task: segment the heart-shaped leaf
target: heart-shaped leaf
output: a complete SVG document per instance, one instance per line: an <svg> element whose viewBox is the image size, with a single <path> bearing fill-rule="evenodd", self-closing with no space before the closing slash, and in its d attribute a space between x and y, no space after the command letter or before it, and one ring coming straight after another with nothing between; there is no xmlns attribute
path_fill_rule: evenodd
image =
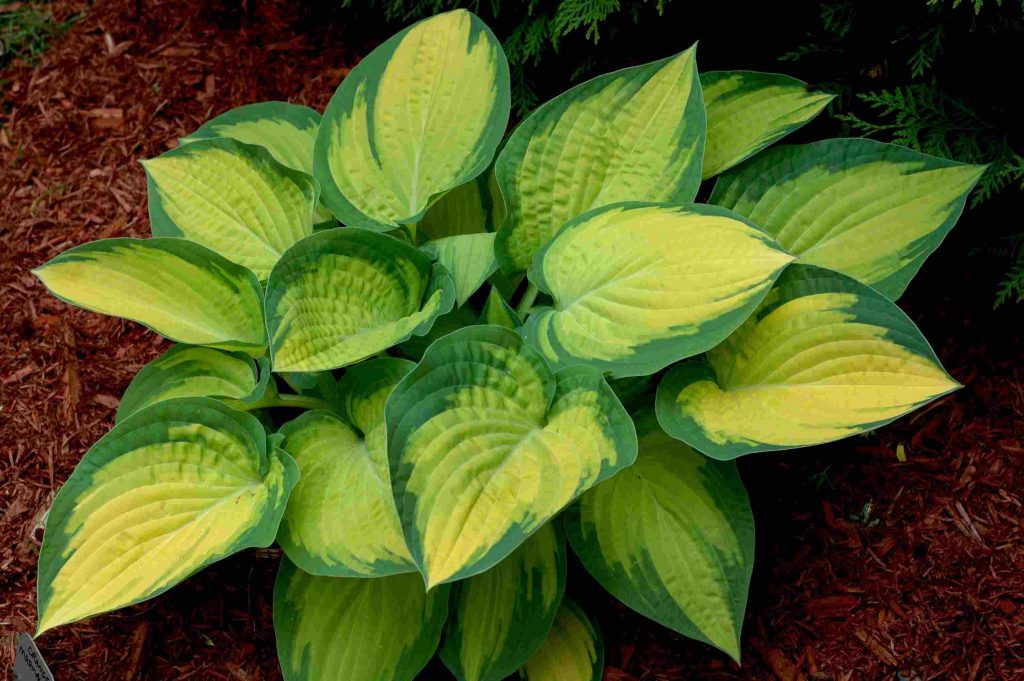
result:
<svg viewBox="0 0 1024 681"><path fill-rule="evenodd" d="M216 138L193 142L143 162L148 178L149 213L154 236L183 237L212 249L230 260L250 269L262 280L266 279L274 265L289 247L312 232L314 210L319 190L310 176L278 163L267 149L226 138Z"/></svg>
<svg viewBox="0 0 1024 681"><path fill-rule="evenodd" d="M284 255L270 276L266 294L266 314L275 371L319 371L349 365L376 354L410 337L427 333L438 316L452 309L456 295L451 276L441 265L432 266L428 257L412 246L389 236L355 228L339 228L319 232L298 243Z"/></svg>
<svg viewBox="0 0 1024 681"><path fill-rule="evenodd" d="M551 630L541 647L520 670L520 678L524 681L602 681L604 668L604 655L603 642L597 626L578 605L568 599L563 599Z"/></svg>
<svg viewBox="0 0 1024 681"><path fill-rule="evenodd" d="M835 96L811 90L806 83L785 75L747 71L716 71L701 74L700 79L707 115L707 141L705 149L702 174L705 179L717 175L775 142L807 123L821 112Z"/></svg>
<svg viewBox="0 0 1024 681"><path fill-rule="evenodd" d="M230 110L212 119L180 141L185 144L204 139L229 138L240 142L264 147L277 162L312 177L313 171L313 150L322 115L309 107L285 102L270 101L240 106ZM322 225L330 227L337 225L332 214L319 201L313 216L314 229Z"/></svg>
<svg viewBox="0 0 1024 681"><path fill-rule="evenodd" d="M768 150L719 178L710 202L732 209L752 220L803 262L843 272L869 285L895 301L924 262L954 226L970 193L985 167L966 165L922 154L904 147L862 139L833 139L806 145L782 146Z"/></svg>
<svg viewBox="0 0 1024 681"><path fill-rule="evenodd" d="M313 149L322 116L310 107L278 101L269 101L236 107L208 121L181 141L185 144L205 139L230 138L246 144L262 146L267 149L276 161L292 169L311 175L313 168Z"/></svg>
<svg viewBox="0 0 1024 681"><path fill-rule="evenodd" d="M627 203L597 209L568 222L537 255L529 275L531 281L554 298L553 307L538 308L527 320L522 334L555 366L583 364L621 376L648 375L677 360L703 352L721 341L749 315L784 267L793 259L755 226L739 216L718 208L695 204L684 205Z"/></svg>
<svg viewBox="0 0 1024 681"><path fill-rule="evenodd" d="M448 586L441 586L426 593L422 581L417 574L396 575L372 579L314 576L304 572L284 557L275 585L273 613L278 655L285 681L412 681L435 653L447 614Z"/></svg>
<svg viewBox="0 0 1024 681"><path fill-rule="evenodd" d="M566 221L592 209L623 201L692 202L700 185L705 133L705 112L697 75L694 46L674 57L600 76L573 88L540 107L515 129L500 155L494 169L509 211L496 240L496 254L503 269L509 273L527 270L535 255Z"/></svg>
<svg viewBox="0 0 1024 681"><path fill-rule="evenodd" d="M522 321L518 314L511 308L502 296L497 287L492 286L480 316L481 324L497 325L512 329L522 326Z"/></svg>
<svg viewBox="0 0 1024 681"><path fill-rule="evenodd" d="M491 233L477 233L445 237L429 243L422 247L423 251L435 259L451 273L454 280L457 304L461 307L497 268L493 247L495 234Z"/></svg>
<svg viewBox="0 0 1024 681"><path fill-rule="evenodd" d="M289 493L299 474L290 456L269 440L257 418L208 398L187 398L164 401L130 416L92 446L57 496L49 513L39 563L38 590L39 632L156 596L208 564L247 547L266 547L274 539Z"/></svg>
<svg viewBox="0 0 1024 681"><path fill-rule="evenodd" d="M415 363L404 359L385 357L370 360L346 369L344 375L338 384L338 391L342 412L349 421L366 436L378 429L382 429L380 443L382 458L381 479L387 479L388 462L383 449L386 443L386 430L384 426L385 404L396 384L415 367Z"/></svg>
<svg viewBox="0 0 1024 681"><path fill-rule="evenodd" d="M361 577L386 575L414 571L398 518L391 490L384 421L384 405L395 384L415 366L411 361L382 357L349 368L338 385L339 405L349 423L324 411L309 411L282 427L280 432L286 436L284 446L295 459L303 476L292 493L278 539L288 556L303 570L312 574Z"/></svg>
<svg viewBox="0 0 1024 681"><path fill-rule="evenodd" d="M754 524L749 502L734 463L712 461L664 433L649 410L635 416L639 445L636 464L585 493L566 513L566 529L573 548L589 572L615 597L645 616L687 636L710 643L739 661L739 641L754 556Z"/></svg>
<svg viewBox="0 0 1024 681"><path fill-rule="evenodd" d="M214 397L241 400L255 399L262 396L270 380L269 365L261 373L250 357L242 353L231 353L201 346L176 345L144 367L128 386L119 404L115 421L119 422L145 407L170 399L184 397Z"/></svg>
<svg viewBox="0 0 1024 681"><path fill-rule="evenodd" d="M943 368L919 330L897 306L876 291L847 276L814 266L790 265L748 321L705 357L691 359L672 368L657 388L657 417L668 434L717 459L729 460L745 454L825 443L876 428L959 387Z"/></svg>
<svg viewBox="0 0 1024 681"><path fill-rule="evenodd" d="M285 437L284 445L295 460L302 475L291 496L277 539L290 559L307 573L332 576L374 577L414 571L399 523L390 488L383 437L374 448L341 419L325 411L309 411L283 426L280 431Z"/></svg>
<svg viewBox="0 0 1024 681"><path fill-rule="evenodd" d="M341 84L325 111L314 153L314 174L323 187L323 201L345 225L381 230L419 221L431 204L448 191L471 180L488 167L507 125L510 106L508 63L497 39L478 18L463 9L436 15L398 33L361 60Z"/></svg>
<svg viewBox="0 0 1024 681"><path fill-rule="evenodd" d="M267 342L262 312L262 289L253 273L204 247L181 239L167 238L140 239L116 238L89 242L66 251L33 271L54 295L68 303L97 312L140 322L166 337L179 342L242 350L255 355L262 354Z"/></svg>
<svg viewBox="0 0 1024 681"><path fill-rule="evenodd" d="M439 655L459 681L500 681L511 675L528 660L544 641L552 625L564 591L566 571L566 559L563 536L550 523L545 525L496 566L485 572L454 584L451 596L452 611Z"/></svg>
<svg viewBox="0 0 1024 681"><path fill-rule="evenodd" d="M454 332L432 344L417 367L397 385L385 408L392 482L402 524L412 557L430 586L478 574L500 561L580 493L633 461L637 448L632 422L598 372L579 366L554 375L541 357L512 330L495 326L474 326Z"/></svg>

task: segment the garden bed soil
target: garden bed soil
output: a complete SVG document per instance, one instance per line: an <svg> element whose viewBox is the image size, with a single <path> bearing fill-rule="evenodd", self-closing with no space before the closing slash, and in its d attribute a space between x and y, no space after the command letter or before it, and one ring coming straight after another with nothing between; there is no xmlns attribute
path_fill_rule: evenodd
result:
<svg viewBox="0 0 1024 681"><path fill-rule="evenodd" d="M744 635L742 668L710 649L646 621L604 595L576 564L572 596L595 614L605 635L607 681L687 679L835 679L1023 679L1024 675L1024 548L1022 541L1024 386L1019 308L992 312L988 275L973 272L962 254L972 245L970 223L987 217L971 213L910 289L905 305L964 389L875 434L815 450L756 456L741 463L759 526L757 559ZM17 631L35 631L34 575L44 513L86 449L110 428L119 396L134 374L168 344L139 325L74 309L49 296L28 270L73 245L104 237L148 235L144 174L137 160L161 153L212 115L244 103L278 98L322 109L348 68L382 36L309 21L298 2L253 2L234 10L213 3L102 1L47 4L59 19L86 12L35 66L16 62L0 69L0 595L1 667L11 667ZM47 633L37 642L58 681L85 679L278 679L270 597L279 554L273 550L250 550L222 561L152 601ZM450 678L435 662L422 678Z"/></svg>

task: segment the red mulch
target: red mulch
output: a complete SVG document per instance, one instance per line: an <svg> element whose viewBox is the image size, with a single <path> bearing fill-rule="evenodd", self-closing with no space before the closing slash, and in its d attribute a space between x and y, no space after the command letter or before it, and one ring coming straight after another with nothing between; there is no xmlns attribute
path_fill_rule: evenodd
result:
<svg viewBox="0 0 1024 681"><path fill-rule="evenodd" d="M607 641L608 680L725 679L906 679L1024 679L1024 545L1021 540L1024 386L1018 313L986 313L987 293L969 294L960 262L955 276L941 276L932 262L924 269L935 285L914 284L909 307L965 390L876 434L824 449L756 457L741 466L755 506L759 545L741 669L713 651L645 621L601 594L577 568L572 592L598 615ZM253 1L239 9L208 3L113 0L94 4L71 1L50 5L57 18L88 12L35 66L16 63L0 70L0 514L0 660L5 668L12 662L15 632L35 630L34 574L44 512L87 448L110 427L119 395L136 371L167 345L137 325L76 310L49 297L28 270L72 245L103 237L148 235L144 175L136 160L157 155L212 115L247 102L280 98L322 108L345 72L376 38L311 21L298 0ZM148 603L47 633L38 642L58 681L74 679L278 679L270 605L275 553L249 551L222 562ZM445 677L436 664L423 677ZM939 303L925 293L946 291Z"/></svg>

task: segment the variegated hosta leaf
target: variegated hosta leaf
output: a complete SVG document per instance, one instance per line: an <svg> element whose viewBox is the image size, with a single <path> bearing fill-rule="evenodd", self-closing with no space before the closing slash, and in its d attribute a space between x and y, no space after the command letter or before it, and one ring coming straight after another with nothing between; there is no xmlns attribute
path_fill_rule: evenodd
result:
<svg viewBox="0 0 1024 681"><path fill-rule="evenodd" d="M313 150L322 115L309 107L285 102L269 101L236 107L214 118L180 141L184 144L204 139L229 138L247 144L257 145L266 148L277 162L313 177ZM331 213L318 203L313 216L314 227L335 222Z"/></svg>
<svg viewBox="0 0 1024 681"><path fill-rule="evenodd" d="M635 417L639 442L638 459L633 466L585 493L566 513L566 528L572 547L590 573L615 597L643 615L685 635L712 644L738 661L740 636L754 556L754 523L747 496L734 463L712 461L664 433L657 423L652 410Z"/></svg>
<svg viewBox="0 0 1024 681"><path fill-rule="evenodd" d="M313 149L321 119L320 114L309 107L280 101L268 101L236 107L210 120L181 141L187 143L205 139L230 138L246 144L262 146L267 149L276 161L292 169L311 175L313 170Z"/></svg>
<svg viewBox="0 0 1024 681"><path fill-rule="evenodd" d="M270 377L269 366L263 373L262 379L252 358L242 353L231 353L201 346L176 345L144 367L128 386L119 404L115 421L119 422L137 411L156 403L179 397L218 397L242 400L252 397L259 397L265 390Z"/></svg>
<svg viewBox="0 0 1024 681"><path fill-rule="evenodd" d="M412 681L434 654L447 616L448 585L426 592L421 578L415 574L396 575L372 579L316 576L303 572L284 557L275 586L273 613L278 655L285 681Z"/></svg>
<svg viewBox="0 0 1024 681"><path fill-rule="evenodd" d="M602 681L604 667L604 652L602 638L596 625L578 605L568 599L563 599L551 630L541 647L520 670L519 676L524 681Z"/></svg>
<svg viewBox="0 0 1024 681"><path fill-rule="evenodd" d="M339 418L325 411L309 411L283 426L280 431L285 437L284 447L294 458L303 476L291 495L277 539L290 559L306 572L321 575L360 577L381 576L415 571L405 544L390 488L382 422L374 447Z"/></svg>
<svg viewBox="0 0 1024 681"><path fill-rule="evenodd" d="M452 308L455 299L454 286L449 273L411 245L388 236L357 228L339 228L319 232L303 240L288 251L272 272L266 291L266 314L275 371L320 371L352 364L384 350L414 334L421 335L429 331L435 319Z"/></svg>
<svg viewBox="0 0 1024 681"><path fill-rule="evenodd" d="M648 375L679 359L700 353L719 343L749 315L781 271L793 259L753 224L730 212L699 204L684 205L623 203L589 212L567 223L537 255L529 275L531 281L554 298L554 306L538 308L529 317L522 333L555 366L584 364L621 376Z"/></svg>
<svg viewBox="0 0 1024 681"><path fill-rule="evenodd" d="M216 138L190 143L143 162L148 178L149 212L154 236L182 237L210 248L232 261L250 269L262 280L266 279L275 264L289 247L311 233L318 189L310 176L278 163L267 149L226 138Z"/></svg>
<svg viewBox="0 0 1024 681"><path fill-rule="evenodd" d="M869 285L895 301L924 262L952 228L963 209L967 196L984 171L984 167L965 165L916 152L907 148L863 139L833 139L806 145L784 146L768 150L720 178L710 200L750 218L802 262L843 272Z"/></svg>
<svg viewBox="0 0 1024 681"><path fill-rule="evenodd" d="M290 491L299 474L291 457L276 446L277 438L268 439L257 418L205 397L168 400L138 412L113 428L90 449L57 496L49 513L39 562L38 585L39 633L63 624L145 600L163 592L206 565L246 547L268 546L273 540Z"/></svg>
<svg viewBox="0 0 1024 681"><path fill-rule="evenodd" d="M451 190L430 207L417 226L417 230L427 239L432 240L462 234L494 232L504 219L506 213L504 201L498 188L493 169L489 169L474 179Z"/></svg>
<svg viewBox="0 0 1024 681"><path fill-rule="evenodd" d="M526 271L536 254L565 222L589 210L621 201L692 202L700 185L705 133L705 112L697 75L694 46L674 57L607 74L581 84L540 107L514 131L495 164L497 180L508 207L508 214L498 233L495 254L506 272Z"/></svg>
<svg viewBox="0 0 1024 681"><path fill-rule="evenodd" d="M262 288L252 272L195 243L175 238L134 239L115 238L89 242L66 251L33 271L54 295L68 303L93 311L139 322L170 339L185 343L243 350L254 355L262 354L267 342L262 310Z"/></svg>
<svg viewBox="0 0 1024 681"><path fill-rule="evenodd" d="M478 574L500 561L580 493L633 461L637 448L632 422L598 372L576 366L554 376L543 359L512 330L496 326L474 326L451 333L430 346L419 365L397 385L385 408L393 489L410 553L430 586Z"/></svg>
<svg viewBox="0 0 1024 681"><path fill-rule="evenodd" d="M461 307L497 268L493 247L495 234L491 233L465 234L442 238L431 242L422 247L423 251L436 260L451 273L454 280L457 304Z"/></svg>
<svg viewBox="0 0 1024 681"><path fill-rule="evenodd" d="M459 681L500 681L515 673L542 644L551 628L564 591L566 571L564 538L549 522L492 569L454 584L451 599L452 612L439 656Z"/></svg>
<svg viewBox="0 0 1024 681"><path fill-rule="evenodd" d="M787 269L753 315L729 338L704 356L677 365L663 379L657 391L657 418L668 433L712 457L725 460L755 452L790 448L828 442L873 429L959 387L943 368L919 330L901 310L878 292L840 273L811 266L794 265Z"/></svg>
<svg viewBox="0 0 1024 681"><path fill-rule="evenodd" d="M416 366L414 362L398 358L385 357L370 360L348 368L338 384L342 412L348 420L370 440L370 432L384 427L384 410L386 402L396 384ZM386 480L388 465L384 449L386 433L382 431L380 454L383 458L381 465L381 477Z"/></svg>
<svg viewBox="0 0 1024 681"><path fill-rule="evenodd" d="M278 539L291 559L308 573L339 576L377 576L414 571L399 522L392 494L386 448L384 405L395 384L415 366L412 362L395 358L379 358L348 368L335 390L340 410L356 430L338 418L326 412L308 412L282 427L286 447L304 473L289 502Z"/></svg>
<svg viewBox="0 0 1024 681"><path fill-rule="evenodd" d="M785 75L747 71L717 71L700 74L700 78L707 115L707 141L704 154L703 177L709 178L719 174L801 127L820 113L835 96L830 94L811 90L806 83Z"/></svg>
<svg viewBox="0 0 1024 681"><path fill-rule="evenodd" d="M501 326L512 329L522 326L522 321L517 313L510 307L496 287L492 286L480 317L480 323L485 324Z"/></svg>
<svg viewBox="0 0 1024 681"><path fill-rule="evenodd" d="M345 78L326 109L314 152L314 174L323 187L323 202L347 225L379 230L390 230L399 224L418 222L433 202L448 191L471 180L488 167L507 125L510 106L508 63L497 39L478 18L463 9L436 15L403 30L366 56Z"/></svg>

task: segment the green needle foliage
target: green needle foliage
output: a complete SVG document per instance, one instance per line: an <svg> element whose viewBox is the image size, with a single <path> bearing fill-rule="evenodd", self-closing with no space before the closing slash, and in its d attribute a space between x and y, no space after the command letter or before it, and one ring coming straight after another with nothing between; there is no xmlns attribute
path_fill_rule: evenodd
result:
<svg viewBox="0 0 1024 681"><path fill-rule="evenodd" d="M63 252L34 272L57 297L84 308L141 322L178 344L144 368L125 392L114 428L91 448L58 495L48 517L38 571L39 633L154 597L210 563L246 548L280 544L285 554L274 590L274 618L281 669L287 681L410 681L437 655L459 680L599 681L604 659L600 632L584 609L565 598L570 550L601 586L631 609L737 659L754 555L754 518L734 459L751 454L816 445L873 430L958 388L924 338L894 302L955 223L985 167L952 162L902 146L861 139L832 139L797 146L774 143L818 115L832 97L785 75L744 71L699 72L696 48L589 80L548 101L507 135L512 89L508 59L486 24L459 9L412 24L372 51L342 82L324 113L278 101L246 105L207 122L173 150L146 162L153 238L99 240ZM694 203L703 179L716 180L708 203Z"/></svg>
<svg viewBox="0 0 1024 681"><path fill-rule="evenodd" d="M1024 36L1024 3L1019 0L922 0L894 5L829 0L820 5L820 27L808 34L804 44L782 56L783 61L824 64L836 70L827 78L840 96L832 108L848 133L896 143L926 153L969 163L988 165L971 199L972 208L998 200L1006 203L1024 187L1024 144L1016 132L1020 106L996 91L997 70L987 74L993 65L1014 63ZM1009 264L1009 271L997 288L996 304L1024 300L1024 234L1017 226L1006 232L991 227L981 252Z"/></svg>

